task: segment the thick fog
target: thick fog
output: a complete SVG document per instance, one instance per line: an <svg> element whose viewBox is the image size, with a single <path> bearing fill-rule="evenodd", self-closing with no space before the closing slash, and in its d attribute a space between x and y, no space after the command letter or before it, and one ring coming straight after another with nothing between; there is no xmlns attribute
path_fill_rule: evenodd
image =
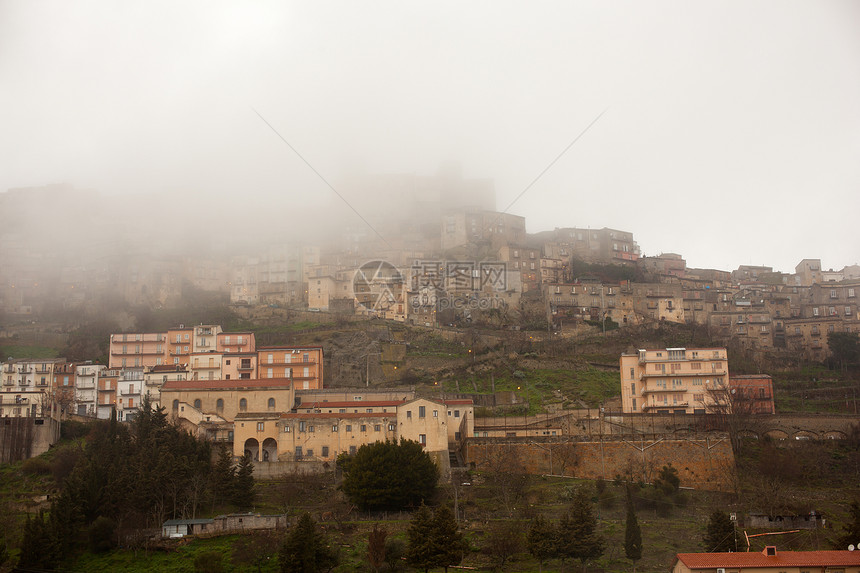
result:
<svg viewBox="0 0 860 573"><path fill-rule="evenodd" d="M801 258L821 258L826 268L860 262L855 227L860 198L860 5L856 1L618 2L158 2L0 0L0 191L62 182L97 194L93 200L104 229L134 227L178 234L194 225L205 233L256 233L310 237L324 227L329 211L362 225L322 177L368 220L392 208L367 186L350 184L363 174L436 174L442 165L459 162L464 178L493 179L498 210L506 208L600 113L605 112L509 210L526 218L529 233L566 226L630 230L646 255L681 252L690 266L731 270L742 264L763 264L789 272Z"/></svg>

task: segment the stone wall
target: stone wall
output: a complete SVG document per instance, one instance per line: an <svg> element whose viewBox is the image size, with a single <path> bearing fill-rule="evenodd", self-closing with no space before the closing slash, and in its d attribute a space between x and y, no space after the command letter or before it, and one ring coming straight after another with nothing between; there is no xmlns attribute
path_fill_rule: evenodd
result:
<svg viewBox="0 0 860 573"><path fill-rule="evenodd" d="M59 438L60 429L59 422L51 418L17 417L5 417L0 420L0 463L9 463L26 459L40 455L48 450Z"/></svg>
<svg viewBox="0 0 860 573"><path fill-rule="evenodd" d="M542 438L468 439L464 449L465 462L478 470L497 471L519 466L531 474L547 474L592 479L602 478L610 480L619 475L630 475L633 479L651 483L663 465L672 464L678 471L682 486L715 491L730 491L735 464L730 441L727 436L714 434L687 439L666 438L629 440L618 438L606 438L600 441L584 441L554 438Z"/></svg>

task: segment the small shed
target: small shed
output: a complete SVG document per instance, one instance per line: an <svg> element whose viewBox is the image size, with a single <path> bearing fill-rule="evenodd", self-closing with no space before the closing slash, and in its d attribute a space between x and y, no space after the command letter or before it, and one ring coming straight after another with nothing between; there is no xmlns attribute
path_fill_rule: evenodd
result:
<svg viewBox="0 0 860 573"><path fill-rule="evenodd" d="M199 519L173 519L165 521L162 526L162 538L181 538L187 535L193 535L205 532L210 532L213 528L214 519L207 519L201 518Z"/></svg>

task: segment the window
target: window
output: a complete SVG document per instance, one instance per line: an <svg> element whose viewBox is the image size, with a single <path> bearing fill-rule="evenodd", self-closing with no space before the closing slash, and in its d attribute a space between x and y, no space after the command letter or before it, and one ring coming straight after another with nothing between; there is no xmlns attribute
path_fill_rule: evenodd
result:
<svg viewBox="0 0 860 573"><path fill-rule="evenodd" d="M269 410L274 410L275 408L275 399L272 397L271 396L268 400L267 406Z"/></svg>
<svg viewBox="0 0 860 573"><path fill-rule="evenodd" d="M360 427L360 431L362 432L366 432L366 426L365 424L361 424Z"/></svg>
<svg viewBox="0 0 860 573"><path fill-rule="evenodd" d="M311 433L315 432L315 426L313 425L309 425L308 428L308 432L312 432Z"/></svg>
<svg viewBox="0 0 860 573"><path fill-rule="evenodd" d="M195 399L194 402L194 407L199 410L200 409L202 408L202 403L201 399Z"/></svg>
<svg viewBox="0 0 860 573"><path fill-rule="evenodd" d="M355 455L356 451L356 446L349 446L349 454L351 455Z"/></svg>
<svg viewBox="0 0 860 573"><path fill-rule="evenodd" d="M223 399L219 398L216 402L216 411L218 412L222 412L224 407L224 403Z"/></svg>
<svg viewBox="0 0 860 573"><path fill-rule="evenodd" d="M287 425L285 425L283 429L284 433L288 433L291 432L291 426Z"/></svg>
<svg viewBox="0 0 860 573"><path fill-rule="evenodd" d="M308 449L305 455L308 457L312 457L313 455L313 451L312 449Z"/></svg>
<svg viewBox="0 0 860 573"><path fill-rule="evenodd" d="M259 432L263 432L265 428L265 423L263 422L258 422L257 425L257 431Z"/></svg>
<svg viewBox="0 0 860 573"><path fill-rule="evenodd" d="M830 298L836 298L838 297L837 290L835 289L831 289L830 292Z"/></svg>
<svg viewBox="0 0 860 573"><path fill-rule="evenodd" d="M818 307L813 307L813 316L819 316L819 311Z"/></svg>
<svg viewBox="0 0 860 573"><path fill-rule="evenodd" d="M460 416L460 412L459 410L455 410L454 412L454 416L455 418L459 418Z"/></svg>
<svg viewBox="0 0 860 573"><path fill-rule="evenodd" d="M392 432L395 431L396 427L394 423L389 423L388 426L388 431Z"/></svg>
<svg viewBox="0 0 860 573"><path fill-rule="evenodd" d="M438 418L438 410L435 410L434 408L433 412L433 416L434 418Z"/></svg>
<svg viewBox="0 0 860 573"><path fill-rule="evenodd" d="M419 434L419 443L423 445L426 445L427 441L426 440L426 434Z"/></svg>
<svg viewBox="0 0 860 573"><path fill-rule="evenodd" d="M381 430L381 426L380 424L376 424L375 426L374 424L374 431L376 432L380 432Z"/></svg>
<svg viewBox="0 0 860 573"><path fill-rule="evenodd" d="M172 408L174 410L178 410L179 406L179 400L177 399L173 401Z"/></svg>
<svg viewBox="0 0 860 573"><path fill-rule="evenodd" d="M635 411L637 410L637 402L636 398L633 398L632 401L632 410Z"/></svg>
<svg viewBox="0 0 860 573"><path fill-rule="evenodd" d="M418 413L419 418L424 418L426 415L426 410L425 406L419 406Z"/></svg>
<svg viewBox="0 0 860 573"><path fill-rule="evenodd" d="M365 413L373 413L373 409L371 408L367 408L365 411Z"/></svg>
<svg viewBox="0 0 860 573"><path fill-rule="evenodd" d="M630 370L629 378L631 379L635 378L634 369L635 371L634 367L631 367Z"/></svg>
<svg viewBox="0 0 860 573"><path fill-rule="evenodd" d="M306 430L306 422L304 421L300 421L299 424L299 432L305 432Z"/></svg>
<svg viewBox="0 0 860 573"><path fill-rule="evenodd" d="M302 447L300 446L296 446L295 449L295 458L297 459L301 459L302 457Z"/></svg>
<svg viewBox="0 0 860 573"><path fill-rule="evenodd" d="M247 409L247 401L245 398L241 398L239 402L239 410L242 411L246 411Z"/></svg>
<svg viewBox="0 0 860 573"><path fill-rule="evenodd" d="M844 309L844 313L846 316L850 316L852 314L850 306L845 306Z"/></svg>
<svg viewBox="0 0 860 573"><path fill-rule="evenodd" d="M631 386L631 394L634 395L636 394L635 383L631 383L630 388Z"/></svg>
<svg viewBox="0 0 860 573"><path fill-rule="evenodd" d="M332 432L338 432L338 425L332 425Z"/></svg>
<svg viewBox="0 0 860 573"><path fill-rule="evenodd" d="M853 288L848 288L848 297L855 297L855 289Z"/></svg>
<svg viewBox="0 0 860 573"><path fill-rule="evenodd" d="M329 447L327 446L322 446L322 454L321 452L322 457L327 458L329 455Z"/></svg>
<svg viewBox="0 0 860 573"><path fill-rule="evenodd" d="M352 432L352 425L347 424L346 427L346 432Z"/></svg>
<svg viewBox="0 0 860 573"><path fill-rule="evenodd" d="M412 417L412 413L411 411L407 411L406 413L407 415L407 419L411 419Z"/></svg>

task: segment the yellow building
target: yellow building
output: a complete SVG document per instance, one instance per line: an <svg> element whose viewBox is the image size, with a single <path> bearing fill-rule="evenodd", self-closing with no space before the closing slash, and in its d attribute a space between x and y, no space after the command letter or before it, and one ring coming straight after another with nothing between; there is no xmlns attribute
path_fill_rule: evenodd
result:
<svg viewBox="0 0 860 573"><path fill-rule="evenodd" d="M165 382L161 389L161 403L175 419L197 425L202 421L212 421L217 418L226 421L233 421L239 413L276 413L290 410L293 404L293 391L290 379L278 378L266 379L238 380L178 380Z"/></svg>
<svg viewBox="0 0 860 573"><path fill-rule="evenodd" d="M650 350L642 349L634 354L623 354L620 359L620 374L622 393L622 408L625 413L655 412L660 413L706 413L716 402L720 391L728 387L729 379L727 353L725 348L669 348Z"/></svg>
<svg viewBox="0 0 860 573"><path fill-rule="evenodd" d="M475 430L472 400L437 401L424 398L417 398L405 401L394 400L327 402L305 402L294 411L280 414L260 413L239 414L235 420L234 437L234 455L240 456L247 452L254 460L271 461L333 461L341 453L354 453L360 446L378 441L407 439L421 443L428 452L446 452L462 437L472 436Z"/></svg>

